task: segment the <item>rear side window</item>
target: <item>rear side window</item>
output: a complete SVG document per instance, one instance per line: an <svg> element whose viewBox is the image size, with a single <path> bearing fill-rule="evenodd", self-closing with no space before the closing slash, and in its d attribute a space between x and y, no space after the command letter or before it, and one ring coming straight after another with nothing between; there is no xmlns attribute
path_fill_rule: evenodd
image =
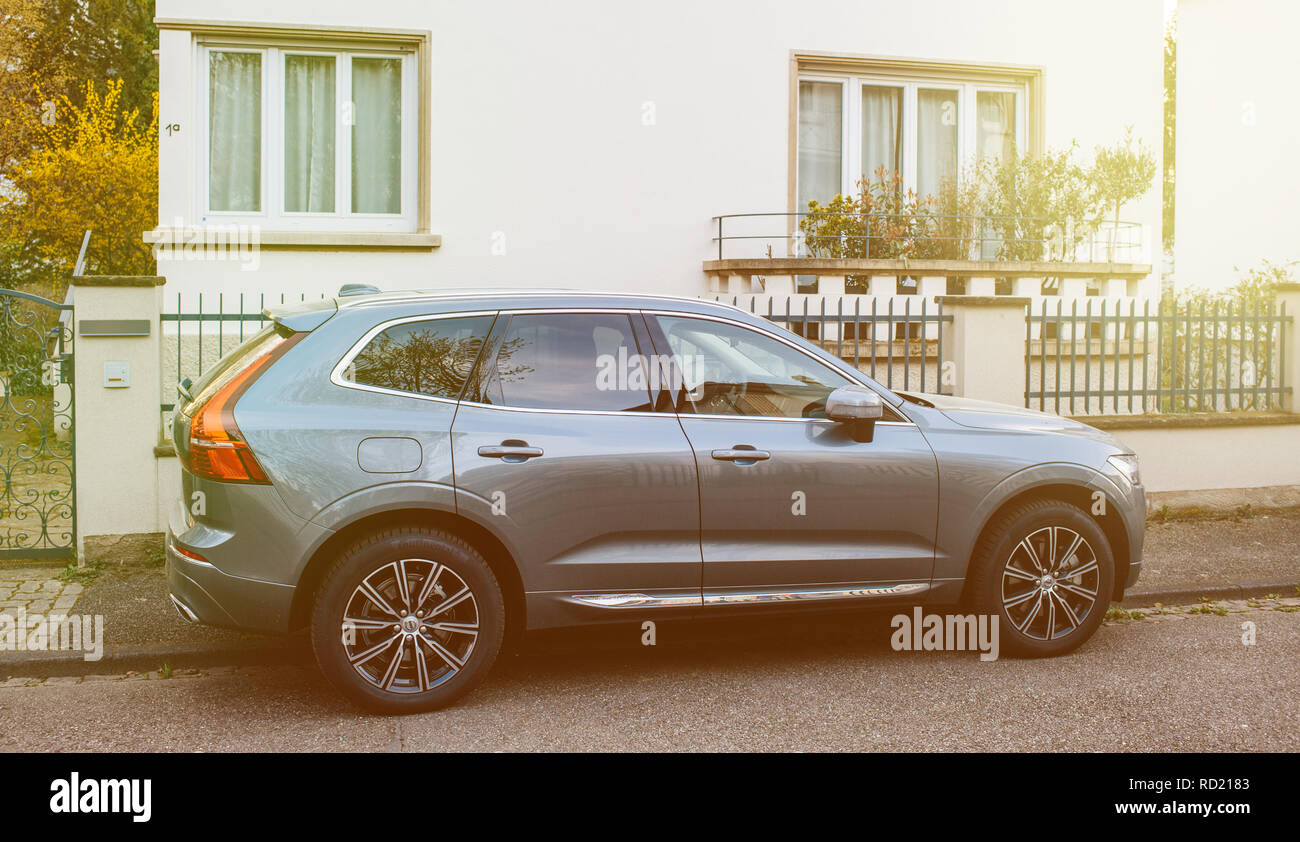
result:
<svg viewBox="0 0 1300 842"><path fill-rule="evenodd" d="M343 379L354 384L431 397L457 399L490 330L493 316L473 316L407 322L391 326L374 336L352 360L343 373Z"/></svg>
<svg viewBox="0 0 1300 842"><path fill-rule="evenodd" d="M623 412L651 410L649 388L635 335L627 314L549 313L512 316L502 341L486 386L484 400L490 404L521 408Z"/></svg>

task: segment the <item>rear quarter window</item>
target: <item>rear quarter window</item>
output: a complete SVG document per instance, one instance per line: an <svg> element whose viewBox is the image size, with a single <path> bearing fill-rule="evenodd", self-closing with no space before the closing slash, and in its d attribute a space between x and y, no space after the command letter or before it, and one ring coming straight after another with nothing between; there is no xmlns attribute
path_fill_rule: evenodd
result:
<svg viewBox="0 0 1300 842"><path fill-rule="evenodd" d="M457 400L494 321L492 316L469 316L411 321L392 325L372 337L344 368L342 375L344 382L359 386L428 397Z"/></svg>

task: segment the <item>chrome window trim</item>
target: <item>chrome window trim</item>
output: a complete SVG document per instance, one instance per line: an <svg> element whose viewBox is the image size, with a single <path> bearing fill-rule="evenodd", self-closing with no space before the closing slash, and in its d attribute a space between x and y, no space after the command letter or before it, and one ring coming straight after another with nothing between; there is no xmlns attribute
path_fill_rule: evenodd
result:
<svg viewBox="0 0 1300 842"><path fill-rule="evenodd" d="M497 316L498 310L482 310L400 317L383 322L369 329L358 341L353 344L331 371L330 382L338 386L349 389L448 404L455 406L459 403L458 399L433 396L352 382L345 379L344 372L353 361L377 335L394 326L416 322L488 316Z"/></svg>
<svg viewBox="0 0 1300 842"><path fill-rule="evenodd" d="M796 344L761 327L723 316L682 311L649 309L633 307L563 307L529 307L466 311L400 317L383 322L367 331L349 350L331 372L330 381L345 388L415 399L503 411L575 415L601 415L717 419L832 424L840 423L829 419L685 413L673 412L657 412L509 407L464 400L457 400L353 383L342 378L342 373L374 336L392 326L413 322L505 314L522 315L578 313L606 313L660 315L700 319L727 324L755 332L785 345L824 367L831 368L825 361ZM890 403L889 410L903 417L903 421L876 421L877 426L917 426L905 413ZM871 388L869 384L845 372L837 372L858 385ZM595 296L607 293L583 293Z"/></svg>

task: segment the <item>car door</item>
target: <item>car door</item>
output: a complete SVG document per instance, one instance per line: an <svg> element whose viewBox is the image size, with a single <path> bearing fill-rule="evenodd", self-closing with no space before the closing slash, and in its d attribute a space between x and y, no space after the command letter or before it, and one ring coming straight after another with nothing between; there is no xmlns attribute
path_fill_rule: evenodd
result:
<svg viewBox="0 0 1300 842"><path fill-rule="evenodd" d="M572 601L576 594L590 606L613 608L647 605L699 605L700 596L699 500L694 455L673 410L653 411L641 346L650 347L644 321L637 312L546 311L502 313L459 407L451 433L458 508L493 529L517 559L528 595L531 627L548 622L531 616L535 606L549 617L557 601ZM601 593L619 598L602 601Z"/></svg>
<svg viewBox="0 0 1300 842"><path fill-rule="evenodd" d="M704 602L746 600L755 592L862 583L929 583L933 568L938 492L936 457L918 428L888 404L870 442L857 442L848 426L824 418L825 399L833 389L852 383L845 375L777 335L722 318L663 313L646 316L657 350L673 362L666 376L677 379L679 417L695 453L699 473Z"/></svg>

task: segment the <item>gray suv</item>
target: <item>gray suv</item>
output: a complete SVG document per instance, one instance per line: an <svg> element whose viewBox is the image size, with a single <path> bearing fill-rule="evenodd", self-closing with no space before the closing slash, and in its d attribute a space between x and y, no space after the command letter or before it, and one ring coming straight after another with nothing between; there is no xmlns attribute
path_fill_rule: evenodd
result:
<svg viewBox="0 0 1300 842"><path fill-rule="evenodd" d="M449 703L485 677L508 634L552 627L850 605L955 605L1000 619L1002 649L1029 656L1062 654L1085 642L1140 571L1145 507L1135 456L1113 437L1078 422L1017 408L943 396L893 393L832 355L759 317L714 302L641 295L519 290L358 294L268 310L272 323L193 384L184 384L173 433L183 467L183 496L172 517L167 541L170 591L179 613L195 622L282 634L308 625L321 670L340 691L369 710L417 712Z"/></svg>

